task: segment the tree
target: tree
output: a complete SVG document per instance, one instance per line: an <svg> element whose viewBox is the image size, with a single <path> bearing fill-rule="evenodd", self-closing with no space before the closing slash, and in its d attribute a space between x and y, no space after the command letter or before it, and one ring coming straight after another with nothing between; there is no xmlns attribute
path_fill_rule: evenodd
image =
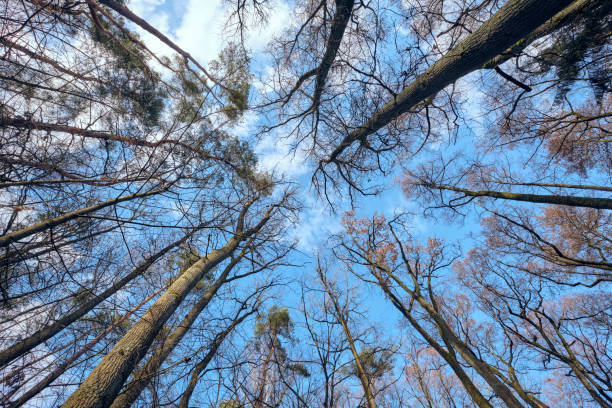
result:
<svg viewBox="0 0 612 408"><path fill-rule="evenodd" d="M40 344L83 316L104 300L115 293L122 288L132 280L145 272L157 260L174 248L184 243L195 231L194 231L179 240L167 246L147 259L130 273L114 284L99 295L83 293L79 299L79 307L71 313L66 314L52 324L38 331L25 339L21 339L18 343L0 352L0 365L3 365L20 356Z"/></svg>
<svg viewBox="0 0 612 408"><path fill-rule="evenodd" d="M67 407L96 406L104 406L113 401L137 362L141 359L161 329L164 323L177 308L187 295L204 276L207 272L232 255L241 243L258 233L278 210L284 206L289 197L285 197L280 202L270 205L259 221L251 225L246 224L246 218L248 210L259 197L254 197L245 203L237 219L235 229L232 236L223 247L217 249L202 257L175 280L168 289L148 310L143 316L104 358L89 375L88 377L63 405ZM180 338L180 334L176 334L173 338ZM197 308L192 314L199 314Z"/></svg>
<svg viewBox="0 0 612 408"><path fill-rule="evenodd" d="M179 403L179 408L187 408L189 404L189 401L197 384L198 378L199 376L207 366L215 355L224 340L236 326L240 324L249 316L256 312L256 308L239 316L237 315L229 326L221 332L216 335L206 355L195 365L187 387L183 394ZM242 308L238 311L241 312Z"/></svg>
<svg viewBox="0 0 612 408"><path fill-rule="evenodd" d="M512 279L507 276L515 271L497 267L485 261L474 252L460 268L467 284L477 295L479 300L485 305L484 309L493 316L508 338L526 345L540 356L543 368L557 360L570 370L568 375L576 378L596 403L601 406L609 406L610 396L608 392L609 376L599 372L609 364L609 353L599 345L601 333L607 331L609 324L605 316L609 307L599 291L587 294L567 293L556 301L544 300L549 298L548 293L557 291L555 286L529 275L520 280L524 272Z"/></svg>
<svg viewBox="0 0 612 408"><path fill-rule="evenodd" d="M443 244L438 240L430 238L426 247L410 246L401 242L391 223L387 223L383 217L376 217L372 221L349 218L344 219L349 240L339 242L340 257L351 264L362 265L372 274L381 290L390 298L392 303L419 333L446 361L453 369L476 404L485 407L492 406L461 367L458 355L487 382L497 397L510 407L522 407L521 403L510 389L497 377L495 369L476 354L468 342L464 341L445 317L440 298L434 294L432 280L437 271L448 266L455 260L451 257L447 258ZM416 317L413 308L417 305L422 309L428 321L439 334L441 342L437 340ZM403 269L407 272L411 287L397 274ZM407 299L401 300L404 295Z"/></svg>
<svg viewBox="0 0 612 408"><path fill-rule="evenodd" d="M361 384L368 408L375 408L376 404L372 390L374 378L378 376L379 372L372 364L368 365L374 361L371 351L365 350L358 352L356 346L356 341L348 325L347 310L339 304L338 295L327 279L319 259L317 271L318 277L326 292L333 306L334 316L340 324L345 335L353 358L353 364L354 370L349 371L358 378ZM372 368L375 371L371 372Z"/></svg>
<svg viewBox="0 0 612 408"><path fill-rule="evenodd" d="M225 51L211 70L215 75L232 71L226 86L218 81L213 87L183 60L162 58L152 53L115 12L95 2L75 4L28 2L10 2L3 12L2 100L0 122L2 140L0 185L6 198L2 211L0 286L5 307L2 312L2 377L13 385L4 396L9 404L21 404L44 388L57 390L59 404L75 378L82 378L98 363L97 356L109 353L120 339L145 326L138 310L149 303L168 305L158 326L148 331L142 347L133 355L143 356L158 334L170 329L163 324L204 274L235 251L242 253L240 260L254 267L252 273L272 268L292 247L278 242L272 231L281 232L278 210L286 216L292 205L285 201L262 215L262 225L251 224L250 214L239 216L250 197L269 194L274 187L267 177L255 172L256 158L248 144L228 134L219 118L234 121L244 112L250 86L247 55ZM167 263L173 252L187 244L205 253L197 268L173 277L176 267ZM246 227L233 238L229 232L240 218ZM247 272L227 277L231 281L250 276ZM171 296L178 284L183 290L177 298ZM152 68L151 60L156 62L163 75ZM157 298L168 285L170 291Z"/></svg>
<svg viewBox="0 0 612 408"><path fill-rule="evenodd" d="M257 268L248 273L231 277L229 276L238 263L252 251L256 251L258 246L265 244L269 240L258 233L272 215L271 210L275 207L271 207L260 223L251 229L245 231L239 227L235 233L235 237L245 241L243 249L233 257L216 279L207 286L206 290L180 323L167 337L144 365L133 375L133 379L123 392L115 398L111 406L115 408L128 407L135 401L168 356L187 333L198 317L211 301L223 285L230 281L246 277L265 270L271 269L274 264L286 256L290 249L283 251ZM187 274L191 267L202 260L208 261L208 256L193 259L192 265L182 272ZM200 281L204 278L199 276Z"/></svg>
<svg viewBox="0 0 612 408"><path fill-rule="evenodd" d="M265 23L276 3L265 0L224 2L227 34L216 61L202 62L123 0L60 1L8 0L0 13L0 402L2 406L127 407L131 406L292 407L495 407L611 406L610 298L610 150L611 112L610 36L612 4L601 0L526 0L298 1L290 4L291 19L262 54L253 54L246 44L254 24ZM343 214L342 229L312 247L296 245L310 214L298 215L307 193L287 186L303 181L263 172L257 156L261 137L307 156L315 190L332 210L353 209ZM380 194L384 188L403 190L408 209ZM163 57L149 46L151 36L175 54Z"/></svg>
<svg viewBox="0 0 612 408"><path fill-rule="evenodd" d="M278 98L281 113L285 116L273 128L295 124L293 132L297 141L308 143L311 154L317 162L318 185L324 189L329 180L335 188L339 181L347 182L349 188L363 193L367 192L358 178L360 174L386 170L382 167L384 152L394 151L400 158L410 143L400 132L426 131L428 136L432 130L431 110L437 109L432 102L443 89L471 72L479 69L518 41L530 42L536 39L529 35L553 17L555 29L559 29L570 17L576 15L576 9L564 10L571 2L549 2L544 8L541 2L513 1L501 7L475 30L465 29L461 19L470 20L470 26L489 4L467 10L443 33L421 33L417 31L416 35L431 38L431 34L450 37L451 47L430 67L427 56L416 55L408 69L404 68L405 76L411 76L412 80L405 84L392 78L401 72L382 72L385 65L394 66L384 56L385 24L401 26L399 22L376 13L375 8L359 13L356 7L352 15L356 32L347 29L344 36L345 47L361 46L374 52L370 59L351 61L348 49L346 58L336 63L338 72L344 77L344 84L327 83L328 93L336 87L342 90L326 98L343 109L320 109L313 120L306 120L304 116L311 108L285 104L319 68L315 68L297 76L292 87ZM295 39L278 45L280 50L288 50L278 64L280 69L291 67L290 60L313 54L312 49L324 27L334 31L334 22L328 23L324 3L319 3L317 7L305 6L304 23L296 28ZM369 23L367 14L371 10L377 33L360 32L357 23ZM418 114L425 110L426 119L420 124L417 119L403 118L404 113ZM408 37L397 52L401 55L416 45ZM400 8L397 12L408 20L416 20L415 13ZM334 51L329 52L321 60L324 66ZM376 91L389 96L385 103ZM454 10L448 13L452 18L457 14ZM540 36L551 30L541 29ZM578 9L593 5L581 4ZM437 44L433 48L432 55L436 54ZM279 86L286 86L282 78ZM336 4L340 11L344 5ZM395 64L405 62L400 58ZM364 115L369 119L362 121Z"/></svg>
<svg viewBox="0 0 612 408"><path fill-rule="evenodd" d="M282 344L281 338L290 339L293 325L287 308L280 308L277 306L272 306L268 311L266 316L259 316L256 322L254 336L259 340L255 345L255 350L263 356L263 360L259 369L259 373L254 379L255 384L254 389L253 401L252 403L254 407L262 407L269 404L267 401L276 401L280 403L278 393L270 390L275 386L269 383L272 372L270 368L273 361L278 363L283 364L284 356L286 352Z"/></svg>

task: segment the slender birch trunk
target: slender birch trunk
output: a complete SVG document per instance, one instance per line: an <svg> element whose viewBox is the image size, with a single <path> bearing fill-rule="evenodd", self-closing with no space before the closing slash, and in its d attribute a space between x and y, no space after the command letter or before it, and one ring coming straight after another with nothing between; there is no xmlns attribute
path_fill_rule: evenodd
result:
<svg viewBox="0 0 612 408"><path fill-rule="evenodd" d="M275 352L278 339L278 333L274 331L271 347L262 365L261 371L262 375L262 381L259 387L259 392L255 401L254 408L263 408L264 404L264 397L266 384L267 372L267 368L270 361Z"/></svg>

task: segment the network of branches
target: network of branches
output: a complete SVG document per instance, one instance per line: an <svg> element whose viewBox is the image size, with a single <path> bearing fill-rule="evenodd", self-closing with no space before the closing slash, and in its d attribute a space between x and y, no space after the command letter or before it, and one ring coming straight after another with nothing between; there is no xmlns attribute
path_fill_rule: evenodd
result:
<svg viewBox="0 0 612 408"><path fill-rule="evenodd" d="M276 407L477 407L539 408L612 407L612 20L612 2L599 0L260 0L223 2L225 39L215 60L203 61L123 0L5 0L0 6L0 407L171 407L259 408ZM295 175L270 170L258 146L271 141L303 161ZM261 53L249 49L249 38L283 5L290 17ZM310 201L338 223L337 229L315 224ZM308 229L323 229L326 236L313 244ZM400 192L403 203L387 202L389 192Z"/></svg>

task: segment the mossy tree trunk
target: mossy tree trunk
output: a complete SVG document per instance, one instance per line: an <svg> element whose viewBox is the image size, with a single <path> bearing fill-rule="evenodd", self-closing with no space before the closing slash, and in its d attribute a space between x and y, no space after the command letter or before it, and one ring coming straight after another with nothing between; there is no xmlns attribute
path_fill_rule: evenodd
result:
<svg viewBox="0 0 612 408"><path fill-rule="evenodd" d="M206 291L189 311L185 317L146 362L143 367L135 372L132 380L123 392L119 394L112 404L110 408L125 408L130 407L159 371L162 364L187 333L200 314L207 306L225 282L232 269L236 266L246 253L244 249L238 256L234 257L231 261L211 286Z"/></svg>

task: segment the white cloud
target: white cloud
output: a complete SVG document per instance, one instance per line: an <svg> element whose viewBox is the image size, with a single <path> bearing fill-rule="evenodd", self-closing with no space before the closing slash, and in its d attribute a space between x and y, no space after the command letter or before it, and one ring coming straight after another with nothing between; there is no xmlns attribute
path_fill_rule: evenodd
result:
<svg viewBox="0 0 612 408"><path fill-rule="evenodd" d="M269 6L271 10L265 25L252 29L247 40L247 46L255 53L259 53L263 51L268 43L273 37L279 35L284 30L289 27L290 21L290 10L286 2L275 1Z"/></svg>
<svg viewBox="0 0 612 408"><path fill-rule="evenodd" d="M201 63L207 63L216 58L222 48L224 42L223 33L223 28L225 21L225 14L222 0L190 0L181 21L180 25L176 31L176 35L177 43L186 50Z"/></svg>
<svg viewBox="0 0 612 408"><path fill-rule="evenodd" d="M259 118L258 114L254 112L249 110L244 113L237 123L231 125L232 134L240 138L246 138L252 134L252 131L255 127Z"/></svg>
<svg viewBox="0 0 612 408"><path fill-rule="evenodd" d="M144 19L150 24L165 35L172 39L170 32L169 15L159 8L165 5L165 0L132 0L129 4L130 10L140 17ZM134 25L135 30L147 46L152 51L159 56L171 56L172 50L160 40L152 34Z"/></svg>
<svg viewBox="0 0 612 408"><path fill-rule="evenodd" d="M298 246L300 250L306 253L315 253L325 244L328 237L333 234L340 232L342 228L340 215L331 213L328 205L307 192L303 192L301 195L305 209L301 212L299 221L291 232L292 238L298 240Z"/></svg>
<svg viewBox="0 0 612 408"><path fill-rule="evenodd" d="M226 28L230 11L227 3L222 0L190 0L185 7L181 9L182 15L176 24L171 24L170 15L172 4L164 0L134 0L130 2L130 9L167 36L201 63L206 64L216 58L221 50L232 38L232 34ZM247 33L246 46L256 54L262 52L272 37L278 34L288 26L290 11L288 5L283 2L275 2L269 6L269 16L263 25L253 21L248 22L249 29ZM152 35L137 27L138 32L149 47L155 52L161 55L168 55L172 53L170 49Z"/></svg>
<svg viewBox="0 0 612 408"><path fill-rule="evenodd" d="M304 152L299 149L293 149L291 143L288 139L279 137L274 132L265 136L255 147L255 151L259 157L259 166L261 170L271 172L288 177L293 180L305 174L310 171Z"/></svg>
<svg viewBox="0 0 612 408"><path fill-rule="evenodd" d="M130 0L129 5L130 9L136 14L140 16L151 16L157 7L164 5L165 0Z"/></svg>

